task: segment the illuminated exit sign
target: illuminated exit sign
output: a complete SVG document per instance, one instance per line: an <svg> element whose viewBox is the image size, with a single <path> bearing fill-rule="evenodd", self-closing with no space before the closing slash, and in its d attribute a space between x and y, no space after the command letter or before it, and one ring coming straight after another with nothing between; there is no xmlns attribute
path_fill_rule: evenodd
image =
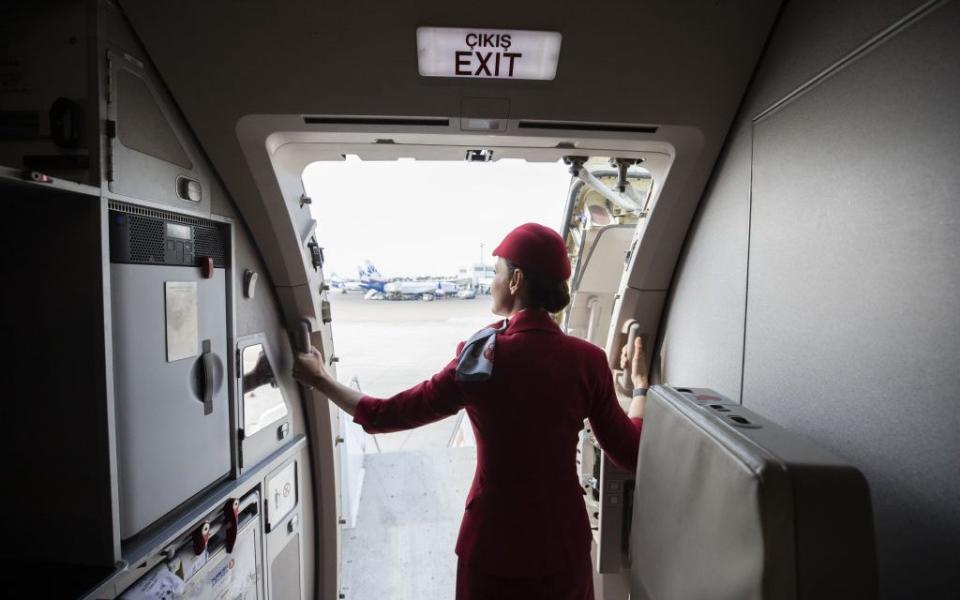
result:
<svg viewBox="0 0 960 600"><path fill-rule="evenodd" d="M539 80L554 80L556 73L562 37L559 32L489 29L418 27L417 32L419 74L423 76Z"/></svg>

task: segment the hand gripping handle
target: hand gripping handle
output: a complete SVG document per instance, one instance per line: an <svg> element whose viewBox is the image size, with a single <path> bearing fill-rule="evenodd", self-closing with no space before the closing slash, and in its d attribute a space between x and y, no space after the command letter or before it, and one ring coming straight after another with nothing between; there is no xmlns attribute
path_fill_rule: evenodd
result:
<svg viewBox="0 0 960 600"><path fill-rule="evenodd" d="M637 337L640 333L640 326L638 322L631 319L625 323L622 332L626 335L627 359L627 364L617 381L622 391L628 394L632 394L634 386L631 375L631 366L634 354L634 344Z"/></svg>
<svg viewBox="0 0 960 600"><path fill-rule="evenodd" d="M311 322L307 319L302 319L298 326L295 337L295 343L297 352L304 353L309 353L312 346L311 341Z"/></svg>
<svg viewBox="0 0 960 600"><path fill-rule="evenodd" d="M305 318L300 321L294 334L294 341L295 351L301 353L309 353L312 347L311 338L311 322ZM304 388L309 389L312 387L306 384L302 384Z"/></svg>

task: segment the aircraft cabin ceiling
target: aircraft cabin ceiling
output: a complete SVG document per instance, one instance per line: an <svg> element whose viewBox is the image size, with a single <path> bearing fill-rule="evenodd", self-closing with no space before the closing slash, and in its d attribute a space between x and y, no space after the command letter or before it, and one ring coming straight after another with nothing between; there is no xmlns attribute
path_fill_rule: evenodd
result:
<svg viewBox="0 0 960 600"><path fill-rule="evenodd" d="M676 220L677 233L666 245L668 255L677 255L688 223L776 17L779 3L760 0L733 3L615 2L601 4L491 1L483 3L354 1L350 2L295 1L278 3L217 0L203 2L120 0L121 5L174 97L227 186L259 244L276 285L303 285L301 271L284 265L268 225L275 199L258 187L238 138L238 123L247 115L276 115L278 124L294 122L307 132L302 115L459 117L465 98L506 99L509 119L653 125L659 131L635 136L664 146L677 125L702 134L702 146L685 156L684 175L674 188L688 206ZM563 35L556 79L552 81L429 78L418 75L416 28L426 26L485 27L558 31ZM543 219L560 218L560 197L557 214Z"/></svg>

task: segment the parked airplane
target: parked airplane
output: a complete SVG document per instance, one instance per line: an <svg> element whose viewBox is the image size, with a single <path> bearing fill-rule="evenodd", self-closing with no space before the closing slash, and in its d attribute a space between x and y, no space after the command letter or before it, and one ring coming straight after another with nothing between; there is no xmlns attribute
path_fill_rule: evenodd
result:
<svg viewBox="0 0 960 600"><path fill-rule="evenodd" d="M571 180L565 207L538 220L560 227L573 266L570 306L556 317L565 333L602 348L608 361L584 394L603 390L627 408L635 393L647 399L636 470L617 468L589 421L561 447L534 447L539 422L508 422L511 436L478 449L483 467L514 473L513 484L496 488L482 469L469 500L454 485L418 505L429 508L454 496L467 516L498 527L477 527L498 572L539 599L568 566L503 551L546 540L552 552L590 544L578 565L594 583L579 596L601 600L955 598L960 587L960 410L960 199L960 0L702 2L654 0L575 6L542 0L469 3L188 0L6 0L0 9L0 195L4 210L4 485L0 500L3 594L9 598L323 600L360 597L342 586L341 545L361 464L350 452L354 425L317 388L297 384L290 371L297 354L315 345L334 374L337 362L329 280L310 205L303 183L304 169L316 161L369 160L567 162ZM363 574L393 599L431 583L412 579L414 548L456 524L418 524L396 539L397 572ZM651 388L638 390L618 358L637 337L645 341ZM534 356L509 364L534 398L547 378L562 376ZM531 487L530 457L557 457L557 487ZM445 223L478 217L487 207L463 204L452 184ZM371 265L358 282L375 296L388 285ZM559 515L584 502L577 536ZM354 182L394 198L391 180ZM343 220L329 225L360 229L367 223ZM471 421L480 441L490 424Z"/></svg>
<svg viewBox="0 0 960 600"><path fill-rule="evenodd" d="M455 283L436 279L419 280L386 279L369 259L362 266L358 267L359 279L355 284L359 289L370 290L381 293L387 299L409 299L431 297L428 299L441 298L450 295L455 295L460 289Z"/></svg>
<svg viewBox="0 0 960 600"><path fill-rule="evenodd" d="M417 298L428 299L441 298L457 294L459 286L452 282L432 280L397 280L386 283L382 290L388 299L412 299Z"/></svg>
<svg viewBox="0 0 960 600"><path fill-rule="evenodd" d="M361 281L357 279L345 279L333 273L329 279L330 285L332 289L338 290L342 293L357 291L363 291L365 288L361 285Z"/></svg>
<svg viewBox="0 0 960 600"><path fill-rule="evenodd" d="M385 292L385 287L390 281L382 276L379 270L375 267L371 261L367 260L364 264L358 267L359 283L359 288L367 290L375 290L381 292Z"/></svg>
<svg viewBox="0 0 960 600"><path fill-rule="evenodd" d="M384 292L384 286L390 281L382 276L377 268L368 259L364 264L357 267L358 275L358 279L345 279L334 274L329 279L331 287L346 292L363 291L372 290L380 292Z"/></svg>

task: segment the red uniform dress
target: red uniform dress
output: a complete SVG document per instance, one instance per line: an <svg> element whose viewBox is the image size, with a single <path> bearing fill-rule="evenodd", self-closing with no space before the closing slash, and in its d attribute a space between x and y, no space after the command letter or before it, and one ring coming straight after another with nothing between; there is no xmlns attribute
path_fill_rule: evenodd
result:
<svg viewBox="0 0 960 600"><path fill-rule="evenodd" d="M369 433L391 432L421 426L466 409L477 439L477 464L456 547L458 558L457 600L505 600L511 598L565 600L593 599L590 559L591 532L575 465L578 436L587 417L599 442L615 463L635 471L642 420L628 418L617 402L605 352L586 341L564 334L545 311L523 310L512 317L506 330L497 336L492 376L486 381L459 381L455 379L456 358L429 380L387 399L362 398L353 419Z"/></svg>

